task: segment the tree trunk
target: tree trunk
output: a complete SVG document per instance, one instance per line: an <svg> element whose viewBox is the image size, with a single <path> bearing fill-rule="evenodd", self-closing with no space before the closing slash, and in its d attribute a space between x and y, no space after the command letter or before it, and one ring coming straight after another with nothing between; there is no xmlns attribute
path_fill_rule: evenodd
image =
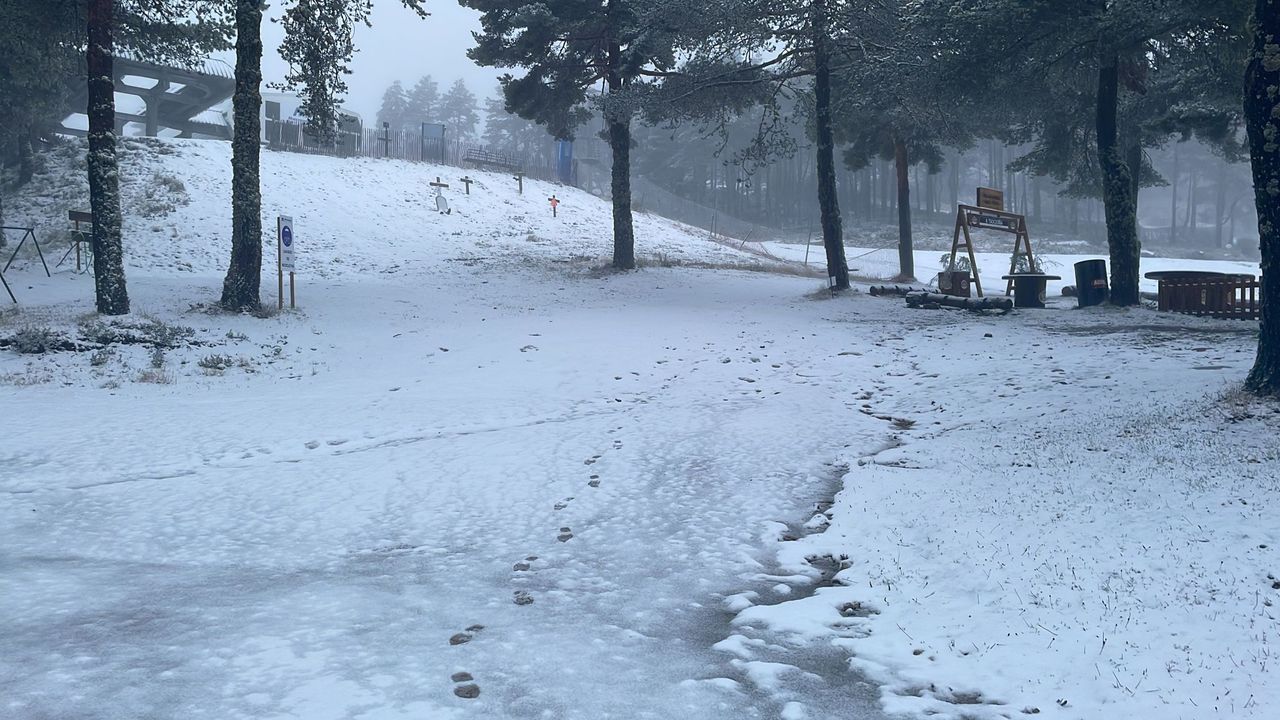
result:
<svg viewBox="0 0 1280 720"><path fill-rule="evenodd" d="M1280 132L1280 99L1271 90L1280 85L1280 49L1272 39L1280 35L1280 0L1255 0L1253 45L1246 72L1245 89L1245 112L1259 229L1259 243L1261 254L1261 322L1257 357L1246 381L1246 388L1261 395L1280 395L1280 150L1275 141Z"/></svg>
<svg viewBox="0 0 1280 720"><path fill-rule="evenodd" d="M905 141L898 137L894 137L893 142L897 178L899 243L898 247L900 271L897 281L910 282L915 281L912 239L910 190L907 149Z"/></svg>
<svg viewBox="0 0 1280 720"><path fill-rule="evenodd" d="M611 190L614 232L613 267L622 271L635 268L633 223L631 205L630 176L630 152L631 136L629 120L608 122L610 146L612 152L611 175Z"/></svg>
<svg viewBox="0 0 1280 720"><path fill-rule="evenodd" d="M827 0L815 0L812 7L812 22L815 76L815 125L817 144L817 173L818 197L824 245L826 252L829 283L833 289L842 290L850 287L849 277L843 242L841 217L838 204L834 160L834 142L830 112L831 93L830 84L830 59L827 32Z"/></svg>
<svg viewBox="0 0 1280 720"><path fill-rule="evenodd" d="M1191 238L1194 245L1194 231L1197 225L1197 212L1199 201L1197 190L1198 188L1198 176L1193 166L1189 178L1189 182L1186 213L1185 214L1184 227L1192 229Z"/></svg>
<svg viewBox="0 0 1280 720"><path fill-rule="evenodd" d="M1224 161L1219 168L1215 208L1215 248L1224 248L1223 237L1223 228L1226 222L1225 212L1226 208L1226 191L1228 172L1228 165Z"/></svg>
<svg viewBox="0 0 1280 720"><path fill-rule="evenodd" d="M951 164L949 175L950 205L948 211L958 205L958 196L960 177L960 166L963 156L958 150L954 150L950 160Z"/></svg>
<svg viewBox="0 0 1280 720"><path fill-rule="evenodd" d="M629 270L635 267L633 222L631 206L630 173L630 146L631 142L630 117L611 116L606 107L605 117L608 128L610 146L612 154L611 171L611 193L614 231L613 268L620 270ZM608 49L609 68L606 79L610 93L621 92L624 82L617 72L622 62L621 45L615 40L611 40ZM608 5L610 32L614 29L614 17L615 3L611 0Z"/></svg>
<svg viewBox="0 0 1280 720"><path fill-rule="evenodd" d="M1118 54L1114 51L1104 51L1101 58L1098 81L1098 101L1096 119L1097 149L1103 184L1103 194L1111 268L1111 284L1110 299L1113 304L1123 306L1139 304L1139 258L1140 248L1137 232L1133 176L1129 167L1122 156L1117 136L1118 84Z"/></svg>
<svg viewBox="0 0 1280 720"><path fill-rule="evenodd" d="M90 0L87 8L88 142L88 180L90 195L90 210L94 218L92 242L97 311L105 315L120 315L130 312L123 263L119 174L116 150L112 27L113 21L113 0Z"/></svg>
<svg viewBox="0 0 1280 720"><path fill-rule="evenodd" d="M33 130L29 126L18 133L17 145L19 164L18 185L22 186L26 184L33 178L35 170L34 155L32 143Z"/></svg>
<svg viewBox="0 0 1280 720"><path fill-rule="evenodd" d="M1171 189L1171 208L1169 242L1171 246L1176 245L1177 232L1176 232L1178 208L1179 158L1179 146L1175 143L1173 147L1173 166L1170 179Z"/></svg>
<svg viewBox="0 0 1280 720"><path fill-rule="evenodd" d="M262 44L261 38L262 0L237 0L235 20L236 26L236 49L235 88L233 99L234 127L232 173L232 254L222 293L221 304L228 310L236 311L259 308L262 258L262 243L259 124Z"/></svg>

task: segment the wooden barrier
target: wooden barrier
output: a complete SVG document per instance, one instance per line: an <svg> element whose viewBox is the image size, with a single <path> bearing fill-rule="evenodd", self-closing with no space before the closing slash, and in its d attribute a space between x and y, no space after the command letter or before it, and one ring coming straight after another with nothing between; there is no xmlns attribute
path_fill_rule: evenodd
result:
<svg viewBox="0 0 1280 720"><path fill-rule="evenodd" d="M1160 280L1157 301L1159 310L1217 318L1255 320L1260 319L1260 281L1246 276L1226 276L1219 278L1183 279Z"/></svg>

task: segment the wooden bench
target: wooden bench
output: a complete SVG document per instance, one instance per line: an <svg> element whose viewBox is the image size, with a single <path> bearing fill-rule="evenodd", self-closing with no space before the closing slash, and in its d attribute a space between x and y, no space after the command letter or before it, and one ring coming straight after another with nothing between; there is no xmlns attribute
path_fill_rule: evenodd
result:
<svg viewBox="0 0 1280 720"><path fill-rule="evenodd" d="M55 267L60 266L74 252L77 273L88 271L92 263L92 239L94 228L93 215L89 212L74 210L68 210L68 218L72 224L70 231L70 246ZM84 260L82 271L82 251Z"/></svg>
<svg viewBox="0 0 1280 720"><path fill-rule="evenodd" d="M481 148L469 148L463 158L464 164L469 164L479 167L485 167L500 170L518 171L522 165L514 158L504 154L491 152Z"/></svg>

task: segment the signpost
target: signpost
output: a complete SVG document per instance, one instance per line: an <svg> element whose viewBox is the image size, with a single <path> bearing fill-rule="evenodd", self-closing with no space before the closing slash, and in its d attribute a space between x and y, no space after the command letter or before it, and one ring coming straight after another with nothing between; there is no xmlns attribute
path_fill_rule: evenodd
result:
<svg viewBox="0 0 1280 720"><path fill-rule="evenodd" d="M290 308L296 308L295 293L295 258L296 240L294 236L292 218L288 216L278 216L277 224L278 234L278 306L281 310L284 305L284 273L288 271L289 283L289 302Z"/></svg>
<svg viewBox="0 0 1280 720"><path fill-rule="evenodd" d="M943 272L955 271L958 252L963 249L967 252L972 280L979 298L984 297L978 270L970 229L989 229L1015 234L1015 239L1010 274L1016 274L1018 257L1026 257L1029 268L1036 267L1031 247L1025 215L1003 211L1003 195L1000 191L987 188L978 188L979 206L959 204L948 266ZM1006 296L1012 292L1014 280L1010 279L1006 288Z"/></svg>
<svg viewBox="0 0 1280 720"><path fill-rule="evenodd" d="M426 161L427 145L428 139L432 140L438 144L439 149L440 163L444 165L445 159L445 143L446 125L442 123L421 123L421 145L420 152L421 160Z"/></svg>
<svg viewBox="0 0 1280 720"><path fill-rule="evenodd" d="M997 189L982 187L977 187L977 207L984 209L1000 211L1004 211L1003 192Z"/></svg>

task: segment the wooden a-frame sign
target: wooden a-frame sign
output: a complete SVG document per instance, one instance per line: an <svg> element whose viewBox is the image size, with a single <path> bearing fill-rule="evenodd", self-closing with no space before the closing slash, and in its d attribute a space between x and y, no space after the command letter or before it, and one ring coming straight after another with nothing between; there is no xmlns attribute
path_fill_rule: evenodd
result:
<svg viewBox="0 0 1280 720"><path fill-rule="evenodd" d="M968 255L973 282L979 298L984 297L970 233L970 229L988 229L1015 234L1015 241L1010 270L1010 275L1017 271L1017 262L1020 255L1025 255L1031 268L1035 267L1025 216L989 208L960 204L958 208L948 268L954 268L958 251L963 247ZM1012 293L1013 281L1009 279L1006 289L1006 296Z"/></svg>

